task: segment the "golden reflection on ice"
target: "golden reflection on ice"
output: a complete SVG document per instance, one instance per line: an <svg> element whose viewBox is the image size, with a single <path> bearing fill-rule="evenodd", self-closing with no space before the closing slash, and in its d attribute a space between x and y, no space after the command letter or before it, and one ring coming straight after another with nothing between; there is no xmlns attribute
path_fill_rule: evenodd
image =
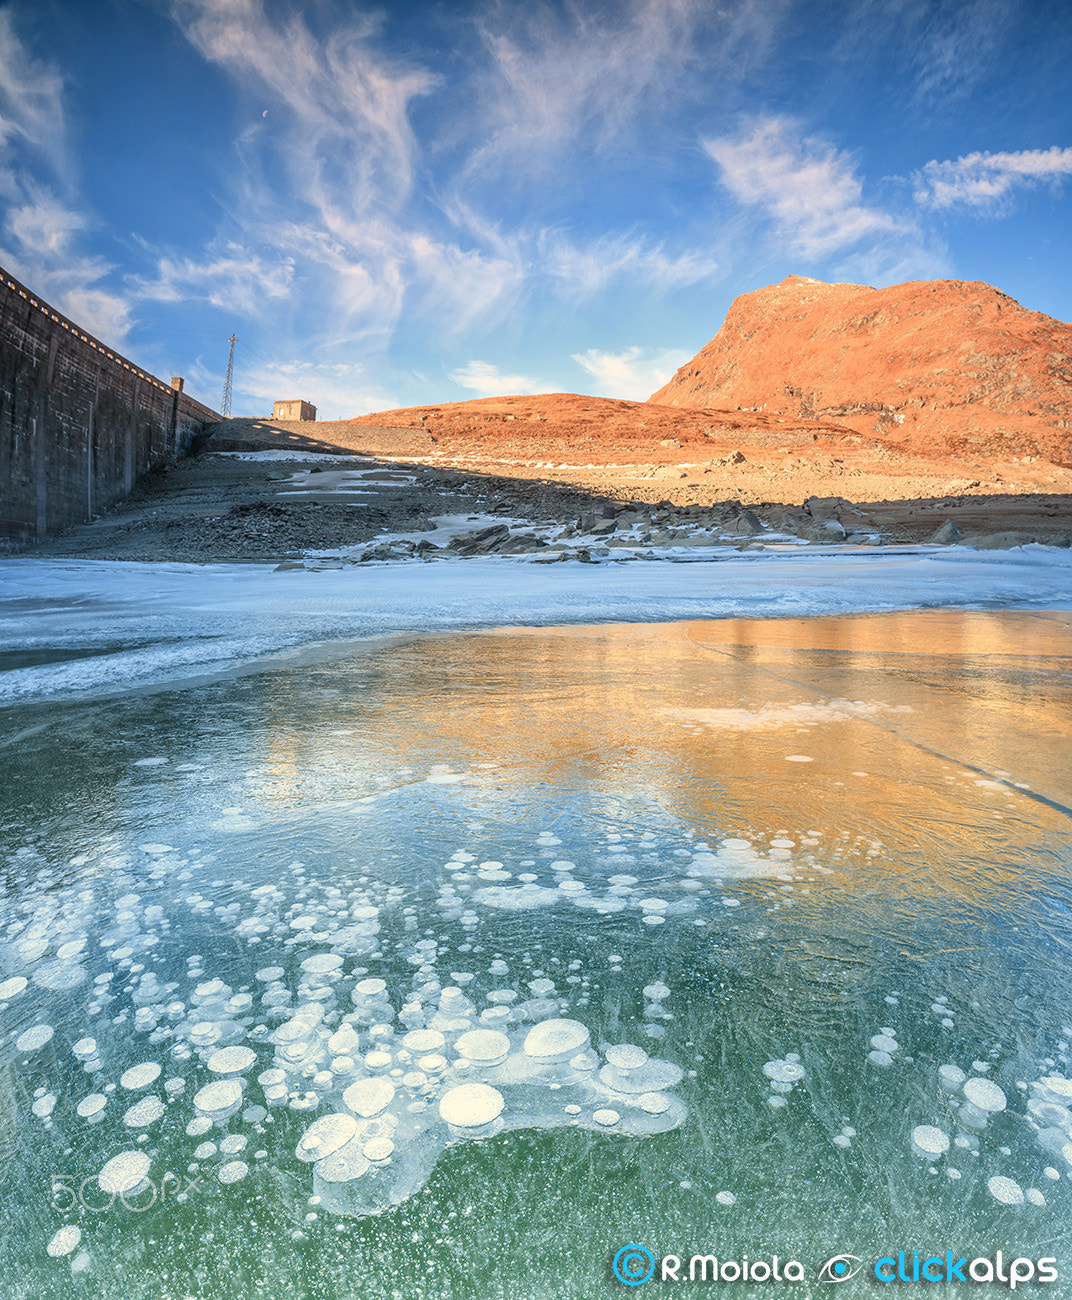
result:
<svg viewBox="0 0 1072 1300"><path fill-rule="evenodd" d="M794 620L737 620L505 630L461 636L426 638L312 668L304 688L302 674L280 673L269 726L265 797L299 810L328 802L396 797L429 784L478 818L511 819L518 809L564 788L594 809L639 796L708 837L824 834L827 843L844 833L940 863L984 857L999 845L1068 824L1060 806L1072 805L1071 615L1049 613L944 611Z"/></svg>

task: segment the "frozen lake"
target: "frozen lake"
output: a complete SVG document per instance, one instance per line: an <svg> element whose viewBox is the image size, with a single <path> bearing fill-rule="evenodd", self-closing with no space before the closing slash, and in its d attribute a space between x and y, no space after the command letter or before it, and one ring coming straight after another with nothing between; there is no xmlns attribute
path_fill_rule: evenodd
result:
<svg viewBox="0 0 1072 1300"><path fill-rule="evenodd" d="M84 593L56 589L52 608L20 606L27 620L71 618L66 650L49 653L46 624L9 651L0 809L0 1297L46 1297L585 1297L626 1294L608 1262L627 1243L665 1254L803 1261L808 1280L771 1293L812 1296L818 1265L836 1253L872 1260L899 1250L1056 1258L1063 1278L1052 1294L1072 1294L1072 969L1072 613L1055 609L923 610L830 617L639 622L425 634L324 646L242 671L101 698L91 665L118 654L149 682L145 645L169 645L170 626L133 600L106 622L108 592ZM235 577L232 600L203 588L209 638L237 635L243 593ZM942 558L923 580L944 581L954 560ZM858 1277L855 1294L884 1293Z"/></svg>

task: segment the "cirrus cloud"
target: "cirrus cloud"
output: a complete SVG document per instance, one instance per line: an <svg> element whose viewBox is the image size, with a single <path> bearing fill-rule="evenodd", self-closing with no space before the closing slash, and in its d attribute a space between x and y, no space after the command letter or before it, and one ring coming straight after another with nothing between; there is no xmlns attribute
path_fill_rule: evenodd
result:
<svg viewBox="0 0 1072 1300"><path fill-rule="evenodd" d="M995 208L1016 188L1046 182L1059 183L1072 174L1072 148L1054 146L1049 149L1024 150L1011 152L976 152L951 160L929 162L914 175L914 197L921 205L944 210L959 205L979 208Z"/></svg>

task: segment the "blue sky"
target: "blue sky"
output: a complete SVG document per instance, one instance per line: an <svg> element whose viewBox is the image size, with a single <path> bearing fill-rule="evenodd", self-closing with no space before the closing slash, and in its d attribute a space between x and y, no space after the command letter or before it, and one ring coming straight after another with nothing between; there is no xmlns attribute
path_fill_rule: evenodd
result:
<svg viewBox="0 0 1072 1300"><path fill-rule="evenodd" d="M18 0L0 4L0 262L50 301L161 377L182 373L195 394L218 405L231 331L237 332L234 411L264 414L275 397L305 397L330 419L398 406L515 392L566 391L645 398L714 334L734 297L794 273L878 285L919 278L985 279L1032 308L1069 320L1072 289L1072 11L1066 3L1008 0L807 0L495 0L358 6L326 0Z"/></svg>

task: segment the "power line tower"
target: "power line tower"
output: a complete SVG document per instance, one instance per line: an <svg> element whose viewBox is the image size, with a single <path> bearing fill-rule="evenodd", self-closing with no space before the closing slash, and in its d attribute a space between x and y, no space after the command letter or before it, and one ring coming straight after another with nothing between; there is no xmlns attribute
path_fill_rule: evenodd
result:
<svg viewBox="0 0 1072 1300"><path fill-rule="evenodd" d="M232 333L230 340L230 349L225 382L221 406L221 413L225 418L230 417L231 409L234 351L236 340L236 334Z"/></svg>

